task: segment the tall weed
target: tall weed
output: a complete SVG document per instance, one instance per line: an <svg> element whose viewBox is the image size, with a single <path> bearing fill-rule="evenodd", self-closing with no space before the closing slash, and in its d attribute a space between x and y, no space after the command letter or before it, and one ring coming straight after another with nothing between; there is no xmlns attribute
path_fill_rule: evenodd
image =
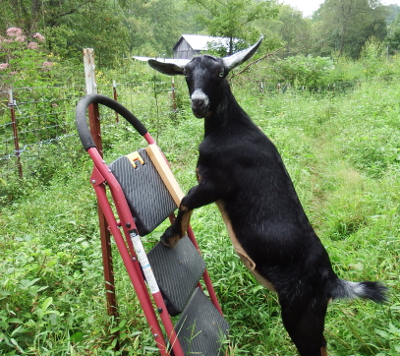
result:
<svg viewBox="0 0 400 356"><path fill-rule="evenodd" d="M326 332L331 356L351 355L370 356L397 355L400 345L399 275L398 271L400 222L398 117L400 89L396 82L368 81L345 93L311 94L305 91L269 92L255 88L250 77L237 77L231 82L237 99L263 131L274 141L287 167L306 212L329 253L335 270L340 277L352 280L380 280L391 288L391 301L383 305L376 305L366 301L342 301L331 304L326 320ZM9 355L156 355L153 341L121 261L113 247L118 301L121 319L111 320L106 313L95 200L89 181L91 165L83 150L78 153L75 138L69 143L61 165L56 150L50 149L43 159L40 175L47 184L31 184L29 193L22 193L3 207L0 219L0 247L4 257L0 264L0 354ZM226 347L228 355L297 355L296 351L283 328L276 296L259 285L244 267L234 252L223 222L216 206L208 206L194 211L192 222L224 312L231 326L231 337ZM120 85L120 101L129 107L157 138L185 192L196 183L195 167L198 143L202 140L203 121L193 118L184 99L179 112L171 113L170 101L162 95L139 90L132 96L137 87ZM106 162L111 161L146 144L135 132L123 123L115 124L115 114L107 111L102 122ZM163 230L163 225L145 240L147 246L158 239ZM171 82L155 81L160 88L167 88ZM67 163L68 149L74 157L71 163ZM105 91L110 88L104 83L99 89ZM179 89L184 97L186 90L182 85ZM118 341L121 351L113 351ZM157 95L157 107L153 105Z"/></svg>

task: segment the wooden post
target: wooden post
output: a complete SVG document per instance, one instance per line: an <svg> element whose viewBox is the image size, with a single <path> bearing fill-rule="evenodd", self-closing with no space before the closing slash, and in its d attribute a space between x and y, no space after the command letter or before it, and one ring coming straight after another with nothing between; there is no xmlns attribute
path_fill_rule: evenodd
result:
<svg viewBox="0 0 400 356"><path fill-rule="evenodd" d="M116 90L117 85L115 80L113 80L113 96L115 101L119 101L117 99L117 88ZM116 116L116 123L119 123L119 119L118 112L115 112Z"/></svg>
<svg viewBox="0 0 400 356"><path fill-rule="evenodd" d="M17 164L19 176L22 180L23 177L22 164L21 165L20 154L21 154L20 149L18 135L18 131L15 113L15 107L14 109L15 104L14 102L12 89L10 89L9 92L9 105L8 103L10 110L11 118L13 133L14 143L15 153L17 160Z"/></svg>
<svg viewBox="0 0 400 356"><path fill-rule="evenodd" d="M171 79L172 91L172 95L173 107L174 117L176 118L177 105L176 98L176 91L174 82L174 78L172 75Z"/></svg>
<svg viewBox="0 0 400 356"><path fill-rule="evenodd" d="M107 305L108 314L117 318L119 317L115 291L115 285L113 267L110 234L107 223L103 211L98 203L98 211L103 263ZM94 56L93 49L88 48L83 50L85 73L86 90L87 94L92 94L97 93L97 87L95 79L95 71ZM91 135L100 154L103 158L103 153L101 135L98 104L91 104L89 107L89 118Z"/></svg>

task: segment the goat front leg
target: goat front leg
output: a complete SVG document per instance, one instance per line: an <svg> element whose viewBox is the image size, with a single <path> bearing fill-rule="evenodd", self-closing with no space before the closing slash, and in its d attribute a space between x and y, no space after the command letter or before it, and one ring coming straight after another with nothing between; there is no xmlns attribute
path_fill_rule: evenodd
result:
<svg viewBox="0 0 400 356"><path fill-rule="evenodd" d="M219 195L213 184L210 182L201 181L198 185L190 189L187 195L182 199L177 216L173 224L169 226L161 237L161 242L168 247L174 247L181 238L185 235L189 225L190 219L193 209L212 203L219 199Z"/></svg>

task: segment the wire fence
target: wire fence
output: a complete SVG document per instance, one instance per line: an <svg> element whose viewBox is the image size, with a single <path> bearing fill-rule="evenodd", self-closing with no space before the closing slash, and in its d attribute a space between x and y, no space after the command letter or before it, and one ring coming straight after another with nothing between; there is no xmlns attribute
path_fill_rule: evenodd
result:
<svg viewBox="0 0 400 356"><path fill-rule="evenodd" d="M64 87L28 88L10 89L0 93L2 99L0 111L0 156L1 178L4 186L17 172L20 179L24 176L24 168L28 168L31 162L40 158L44 146L60 141L74 135L73 128L73 104L83 93L80 87Z"/></svg>
<svg viewBox="0 0 400 356"><path fill-rule="evenodd" d="M36 175L44 179L49 178L49 172L57 171L57 166L68 161L73 161L82 149L75 126L75 109L79 99L85 95L85 83L81 83L55 87L7 88L0 86L0 199L4 188L11 183L18 183L18 179L32 175ZM175 119L182 107L189 107L186 85L183 80L172 81L161 81L156 75L153 81L137 83L114 83L98 85L97 91L119 101L130 110L142 121L157 140L157 132L165 117ZM130 129L124 119L120 121L118 115L109 109L102 108L101 113L102 128L113 130L118 122L120 138L125 138L125 133L129 133ZM252 82L251 89L259 93L267 92L284 93L288 90L294 90L288 85L274 82L265 77ZM321 89L327 92L341 91L354 88L358 85L359 81L337 83ZM308 90L303 87L296 90ZM115 139L115 134L109 140Z"/></svg>
<svg viewBox="0 0 400 356"><path fill-rule="evenodd" d="M6 200L11 186L18 185L21 179L34 176L44 181L68 161L72 162L80 155L85 155L79 139L75 124L75 109L78 102L85 94L85 85L83 84L53 87L3 89L0 93L0 200ZM97 89L99 93L115 98L134 113L147 126L152 128L160 115L176 115L176 102L175 91L170 82L154 81L155 82L99 85ZM107 108L101 108L101 125L104 130L110 129L118 124L118 132L132 133L125 120L119 120L118 115Z"/></svg>

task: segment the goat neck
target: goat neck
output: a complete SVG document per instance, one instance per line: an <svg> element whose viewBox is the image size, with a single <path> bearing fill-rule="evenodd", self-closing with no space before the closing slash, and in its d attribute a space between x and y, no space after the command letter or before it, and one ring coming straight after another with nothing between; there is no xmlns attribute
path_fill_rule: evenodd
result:
<svg viewBox="0 0 400 356"><path fill-rule="evenodd" d="M220 101L214 110L208 113L208 114L204 119L204 128L205 126L204 135L206 136L212 133L216 132L220 130L226 130L235 126L235 124L244 123L251 120L238 103L235 98L231 90L229 83L225 79L225 81L221 87L222 96Z"/></svg>

